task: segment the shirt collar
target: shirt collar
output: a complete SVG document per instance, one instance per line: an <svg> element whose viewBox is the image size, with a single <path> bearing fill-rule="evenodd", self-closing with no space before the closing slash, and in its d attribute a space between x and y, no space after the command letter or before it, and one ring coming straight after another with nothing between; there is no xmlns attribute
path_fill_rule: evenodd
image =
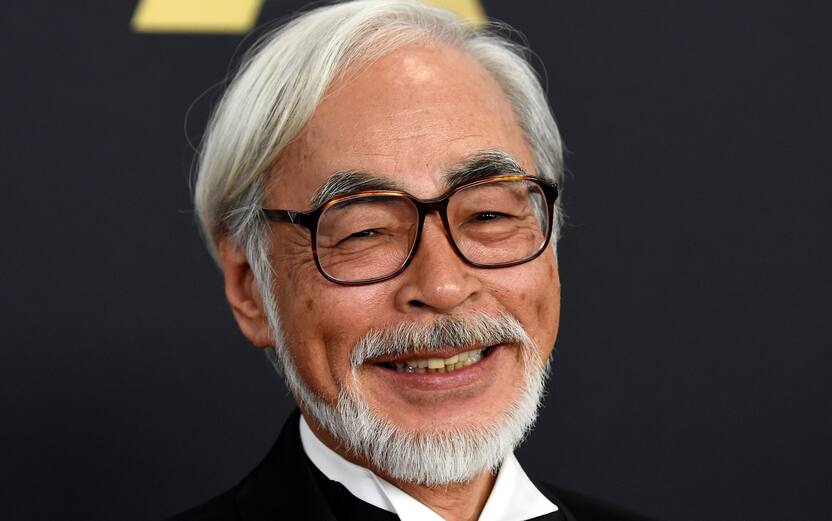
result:
<svg viewBox="0 0 832 521"><path fill-rule="evenodd" d="M299 425L301 442L305 453L315 466L329 479L340 483L354 496L377 507L397 514L402 521L442 521L441 517L426 506L394 485L365 468L350 462L332 450L319 440L301 415ZM503 461L492 491L478 521L519 521L541 516L559 509L537 489L522 469L514 455L510 453Z"/></svg>

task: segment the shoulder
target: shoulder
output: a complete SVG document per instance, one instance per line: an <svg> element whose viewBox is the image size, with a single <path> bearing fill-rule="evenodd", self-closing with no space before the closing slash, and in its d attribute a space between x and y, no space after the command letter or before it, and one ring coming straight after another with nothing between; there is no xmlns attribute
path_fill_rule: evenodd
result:
<svg viewBox="0 0 832 521"><path fill-rule="evenodd" d="M534 482L539 490L553 502L566 512L567 518L577 521L651 521L648 518L603 500L541 482Z"/></svg>
<svg viewBox="0 0 832 521"><path fill-rule="evenodd" d="M330 519L327 505L314 478L301 444L298 426L300 413L296 409L287 419L279 437L264 459L234 487L202 504L171 517L168 521L272 521L289 518L294 519ZM291 503L291 509L286 508Z"/></svg>

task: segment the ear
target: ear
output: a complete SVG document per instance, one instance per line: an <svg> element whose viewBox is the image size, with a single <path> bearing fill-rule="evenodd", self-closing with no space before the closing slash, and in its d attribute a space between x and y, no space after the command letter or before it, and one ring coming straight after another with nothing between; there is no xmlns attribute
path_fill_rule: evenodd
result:
<svg viewBox="0 0 832 521"><path fill-rule="evenodd" d="M243 334L258 348L270 347L273 345L263 304L260 293L255 282L252 270L245 256L233 243L230 239L221 238L218 245L219 256L224 274L225 293L235 319Z"/></svg>

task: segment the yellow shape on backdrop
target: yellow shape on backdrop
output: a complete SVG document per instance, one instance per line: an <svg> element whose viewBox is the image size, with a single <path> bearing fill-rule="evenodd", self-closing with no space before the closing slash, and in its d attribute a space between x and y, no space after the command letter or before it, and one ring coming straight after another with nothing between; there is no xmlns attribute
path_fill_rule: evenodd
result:
<svg viewBox="0 0 832 521"><path fill-rule="evenodd" d="M479 0L426 0L426 3L442 8L446 9L456 14L470 25L476 28L482 27L487 21L485 12Z"/></svg>
<svg viewBox="0 0 832 521"><path fill-rule="evenodd" d="M140 0L131 21L131 28L137 32L160 33L245 33L254 27L263 4L263 0Z"/></svg>
<svg viewBox="0 0 832 521"><path fill-rule="evenodd" d="M256 23L264 0L140 0L131 21L131 27L135 32L156 33L245 33L252 29ZM426 3L450 10L475 27L482 27L486 21L485 13L479 0L427 0Z"/></svg>

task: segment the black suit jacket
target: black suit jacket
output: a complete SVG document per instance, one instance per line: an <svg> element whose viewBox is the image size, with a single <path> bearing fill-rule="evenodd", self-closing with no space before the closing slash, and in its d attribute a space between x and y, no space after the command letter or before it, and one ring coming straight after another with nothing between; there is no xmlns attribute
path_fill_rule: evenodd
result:
<svg viewBox="0 0 832 521"><path fill-rule="evenodd" d="M274 521L290 519L324 521L348 520L385 521L398 520L398 516L356 498L339 483L328 479L310 461L303 450L298 429L299 411L295 410L288 418L277 441L263 461L236 486L204 504L170 518L170 521ZM545 521L639 521L643 518L587 497L540 483L535 484L561 510L535 519Z"/></svg>

